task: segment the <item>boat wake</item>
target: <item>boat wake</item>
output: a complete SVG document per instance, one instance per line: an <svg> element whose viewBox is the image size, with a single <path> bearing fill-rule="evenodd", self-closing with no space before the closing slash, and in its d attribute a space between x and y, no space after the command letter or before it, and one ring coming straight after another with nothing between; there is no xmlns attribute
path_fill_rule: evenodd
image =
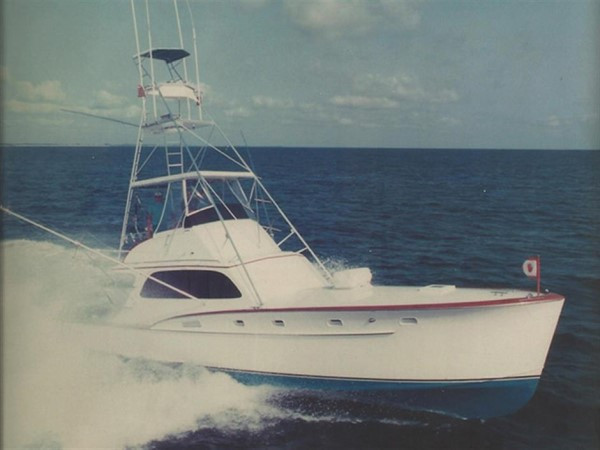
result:
<svg viewBox="0 0 600 450"><path fill-rule="evenodd" d="M373 420L392 421L397 425L420 423L412 418L396 418L391 414L368 412L364 415L348 412L357 408L351 403L329 401L301 393L291 394L268 387L251 387L240 384L225 374L210 372L200 367L183 364L174 365L92 352L81 342L68 337L66 321L73 320L95 323L108 319L127 295L129 286L125 280L117 280L105 262L94 259L84 252L48 242L15 240L3 241L1 249L4 269L4 412L4 447L34 447L38 448L97 447L124 448L209 430L220 435L254 433L286 423L356 423Z"/></svg>
<svg viewBox="0 0 600 450"><path fill-rule="evenodd" d="M22 241L2 242L5 281L3 295L5 306L4 353L5 381L4 412L4 447L105 447L120 448L130 445L139 445L152 440L198 428L203 423L218 427L259 426L263 415L272 415L271 408L266 402L268 390L243 386L225 375L210 373L200 368L182 365L172 366L148 361L124 360L116 356L93 353L64 334L65 319L74 317L95 322L109 316L113 306L106 295L109 288L115 302L115 283L96 262L79 252L46 242Z"/></svg>

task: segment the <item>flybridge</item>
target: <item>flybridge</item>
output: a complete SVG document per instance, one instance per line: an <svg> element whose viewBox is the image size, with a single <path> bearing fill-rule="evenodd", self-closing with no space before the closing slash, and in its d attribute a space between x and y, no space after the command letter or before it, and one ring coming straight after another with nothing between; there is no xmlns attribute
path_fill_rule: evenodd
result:
<svg viewBox="0 0 600 450"><path fill-rule="evenodd" d="M140 79L140 84L138 87L138 96L141 97L148 95L160 97L167 99L178 99L191 101L200 108L199 113L200 120L193 121L191 118L191 112L188 107L188 123L194 123L193 129L201 122L201 98L202 94L199 87L199 83L193 84L188 81L187 66L183 66L183 76L177 69L183 59L189 57L190 53L183 49L179 48L154 48L138 54L134 56L134 60L139 67ZM157 82L153 63L154 59L165 62L170 77L165 81ZM165 116L156 117L159 109L155 109L155 122L147 125L150 126L160 125L167 122L173 122L180 117L166 115L167 119L165 121ZM150 61L150 67L145 66L144 61ZM181 123L175 123L174 126L182 126Z"/></svg>
<svg viewBox="0 0 600 450"><path fill-rule="evenodd" d="M161 106L157 104L156 97L165 99L186 100L187 118L191 122L194 109L191 105L197 106L198 121L202 121L202 95L199 82L191 83L188 78L188 71L184 59L191 55L185 49L169 48L158 48L145 51L134 56L134 60L137 65L140 79L138 87L138 97L144 97L149 95L154 97L152 110L154 118L153 124L160 124L165 122L164 115L160 115ZM164 80L158 81L154 61L164 61L169 76ZM180 115L169 114L165 116L171 120ZM180 73L180 65L183 65L183 73ZM150 119L146 117L147 125Z"/></svg>
<svg viewBox="0 0 600 450"><path fill-rule="evenodd" d="M260 239L261 245L272 238L275 248L292 253L302 253L311 258L322 271L326 279L331 280L331 275L283 212L230 140L216 123L203 117L203 85L200 81L195 27L191 14L186 15L191 34L183 35L177 0L173 2L177 26L169 40L155 44L151 26L152 22L147 2L131 0L136 49L133 60L138 70L137 96L141 104L141 114L120 241L120 256L143 243L142 248L151 247L157 242L175 243L179 233L193 227L204 227L208 224L221 223L222 230L239 262L249 285L254 283L245 267L244 257L248 239L236 235L235 230L253 221L263 235L268 233L268 237ZM261 297L255 292L258 305ZM136 12L137 4L144 6ZM262 235L252 232L253 237Z"/></svg>

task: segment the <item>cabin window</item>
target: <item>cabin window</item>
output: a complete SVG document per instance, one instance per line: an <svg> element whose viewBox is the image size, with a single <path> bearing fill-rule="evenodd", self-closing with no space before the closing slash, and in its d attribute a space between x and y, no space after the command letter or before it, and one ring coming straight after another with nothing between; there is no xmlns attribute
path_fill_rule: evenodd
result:
<svg viewBox="0 0 600 450"><path fill-rule="evenodd" d="M197 298L208 299L217 299L240 298L241 294L239 290L229 278L220 272L205 270L175 270L171 271L162 271L153 273L151 276L170 285ZM141 292L141 296L145 298L165 298L176 299L187 298L186 296L166 286L159 283L152 279L147 279L142 288Z"/></svg>

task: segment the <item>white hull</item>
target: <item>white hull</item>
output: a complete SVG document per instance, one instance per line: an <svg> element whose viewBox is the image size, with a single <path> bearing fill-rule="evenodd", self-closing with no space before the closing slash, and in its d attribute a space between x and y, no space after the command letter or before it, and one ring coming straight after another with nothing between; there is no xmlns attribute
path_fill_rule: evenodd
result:
<svg viewBox="0 0 600 450"><path fill-rule="evenodd" d="M170 362L185 362L218 369L301 376L400 381L477 380L540 376L564 300L559 296L549 295L540 301L493 306L459 307L441 307L437 309L421 309L343 310L337 309L276 311L254 310L192 314L162 322L149 329L123 327L83 326L87 335L96 335L90 342L94 348L131 357L138 357Z"/></svg>

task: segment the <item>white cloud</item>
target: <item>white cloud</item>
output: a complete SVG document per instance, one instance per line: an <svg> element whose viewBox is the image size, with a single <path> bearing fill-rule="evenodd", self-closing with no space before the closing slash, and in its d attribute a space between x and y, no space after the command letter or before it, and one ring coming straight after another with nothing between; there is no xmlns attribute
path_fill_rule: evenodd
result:
<svg viewBox="0 0 600 450"><path fill-rule="evenodd" d="M100 108L95 105L91 107L70 106L65 109L79 111L83 113L116 119L139 119L141 112L141 106L137 104L124 104L119 106L109 107L104 107Z"/></svg>
<svg viewBox="0 0 600 450"><path fill-rule="evenodd" d="M383 26L388 26L408 28L414 28L420 24L419 0L285 0L284 7L290 18L296 25L308 30L322 33L326 35L355 34L362 34Z"/></svg>
<svg viewBox="0 0 600 450"><path fill-rule="evenodd" d="M387 98L398 102L406 100L442 103L457 101L459 97L458 93L453 89L444 88L440 89L432 88L426 89L419 80L409 75L401 73L393 76L384 76L377 74L368 74L355 78L353 87L356 92L373 97L383 98Z"/></svg>
<svg viewBox="0 0 600 450"><path fill-rule="evenodd" d="M141 105L133 100L121 95L114 94L106 90L102 89L95 93L94 100L91 106L82 106L72 105L64 107L67 109L114 119L139 119L141 112Z"/></svg>
<svg viewBox="0 0 600 450"><path fill-rule="evenodd" d="M94 107L101 109L108 109L118 107L125 104L127 99L125 97L113 94L105 90L101 90L96 94L96 98Z"/></svg>
<svg viewBox="0 0 600 450"><path fill-rule="evenodd" d="M398 101L383 97L373 97L350 95L344 96L335 96L329 100L331 103L337 106L360 108L395 108L399 106Z"/></svg>
<svg viewBox="0 0 600 450"><path fill-rule="evenodd" d="M294 107L294 102L291 100L283 99L279 99L267 96L258 95L252 97L252 101L253 105L257 107L272 108L284 108L286 109Z"/></svg>
<svg viewBox="0 0 600 450"><path fill-rule="evenodd" d="M122 117L131 118L139 118L141 113L141 107L138 105L129 105L118 109L117 111L120 111Z"/></svg>
<svg viewBox="0 0 600 450"><path fill-rule="evenodd" d="M302 1L292 0L286 0L285 5L286 9L291 19L298 25L304 28L317 31L334 32L348 29L356 31L361 30L372 25L367 3L362 0L306 0Z"/></svg>
<svg viewBox="0 0 600 450"><path fill-rule="evenodd" d="M141 113L141 109L139 105L125 105L118 107L102 109L100 114L98 108L83 107L75 105L61 105L56 103L44 102L30 102L13 99L5 101L6 110L15 113L31 114L37 116L35 120L39 123L53 124L58 125L72 123L72 119L66 119L66 117L73 117L69 113L62 110L63 108L68 110L79 111L86 114L98 115L104 117L116 119L138 119ZM47 117L44 119L40 118L43 116Z"/></svg>
<svg viewBox="0 0 600 450"><path fill-rule="evenodd" d="M15 84L18 96L22 99L33 101L38 101L59 102L66 99L66 95L62 88L60 81L50 80L52 81L45 81L36 85L28 81L17 81Z"/></svg>
<svg viewBox="0 0 600 450"><path fill-rule="evenodd" d="M419 79L401 73L393 76L384 76L377 74L367 74L356 77L352 85L351 92L341 95L335 95L329 99L329 104L335 107L351 108L357 110L371 110L398 109L409 101L413 106L416 102L424 104L429 103L445 103L457 101L460 97L454 89L425 89ZM446 124L452 124L449 120Z"/></svg>
<svg viewBox="0 0 600 450"><path fill-rule="evenodd" d="M407 75L403 74L385 77L378 74L367 74L354 79L354 89L359 92L375 93L381 95L392 96L398 99L416 99L424 97L424 91L418 82L413 78Z"/></svg>
<svg viewBox="0 0 600 450"><path fill-rule="evenodd" d="M321 112L323 110L323 106L322 105L318 103L311 102L309 103L301 103L297 106L301 111L309 113Z"/></svg>
<svg viewBox="0 0 600 450"><path fill-rule="evenodd" d="M228 108L224 110L225 115L229 117L241 117L243 118L250 117L252 114L251 110L244 106L239 106Z"/></svg>
<svg viewBox="0 0 600 450"><path fill-rule="evenodd" d="M322 110L308 117L313 120L323 124L331 123L346 126L355 125L355 121L347 116L342 116L335 112Z"/></svg>
<svg viewBox="0 0 600 450"><path fill-rule="evenodd" d="M74 110L89 114L96 114L112 118L130 119L139 117L141 110L139 105L129 103L126 98L103 90L96 92L93 104L89 107L83 107L79 105L73 105L66 102L67 96L63 90L60 82L51 80L35 84L29 81L16 81L10 84L14 88L13 97L5 102L6 110L15 113L34 114L38 116L37 121L41 123L40 115L53 115L52 117L48 116L45 123L52 123L58 125L66 123L66 119L59 118L68 114L60 109Z"/></svg>
<svg viewBox="0 0 600 450"><path fill-rule="evenodd" d="M5 102L6 109L9 111L21 113L32 113L40 114L57 113L60 109L60 105L52 103L44 102L35 103L33 102L27 102L15 99L10 99Z"/></svg>

